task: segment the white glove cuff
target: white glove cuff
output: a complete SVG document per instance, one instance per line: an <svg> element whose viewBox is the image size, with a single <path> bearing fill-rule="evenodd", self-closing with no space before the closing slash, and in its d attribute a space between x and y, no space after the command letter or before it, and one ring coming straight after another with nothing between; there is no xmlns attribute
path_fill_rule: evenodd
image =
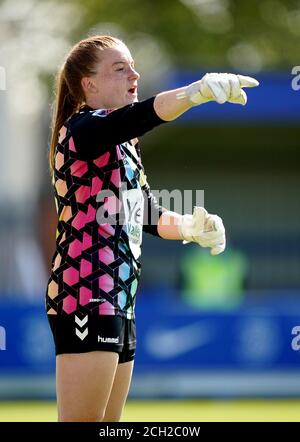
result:
<svg viewBox="0 0 300 442"><path fill-rule="evenodd" d="M203 103L207 101L209 101L203 97L200 91L200 80L189 85L183 90L179 92L176 94L176 98L179 100L181 99L188 98L189 101L191 105L195 106Z"/></svg>

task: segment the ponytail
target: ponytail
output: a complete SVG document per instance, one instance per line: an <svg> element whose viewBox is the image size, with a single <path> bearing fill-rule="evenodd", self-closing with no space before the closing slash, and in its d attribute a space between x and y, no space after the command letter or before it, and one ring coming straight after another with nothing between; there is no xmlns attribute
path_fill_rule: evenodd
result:
<svg viewBox="0 0 300 442"><path fill-rule="evenodd" d="M59 132L64 123L77 109L78 105L71 95L67 84L65 79L64 70L62 70L58 75L56 82L56 97L52 106L53 118L52 116L51 134L51 138L49 154L49 164L51 173L53 173L54 169L55 149L58 142L59 136Z"/></svg>

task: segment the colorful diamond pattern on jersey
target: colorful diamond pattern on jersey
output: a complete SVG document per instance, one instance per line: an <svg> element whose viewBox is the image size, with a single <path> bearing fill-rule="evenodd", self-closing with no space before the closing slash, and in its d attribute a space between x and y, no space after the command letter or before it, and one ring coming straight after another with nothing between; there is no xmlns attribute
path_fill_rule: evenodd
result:
<svg viewBox="0 0 300 442"><path fill-rule="evenodd" d="M56 235L56 249L52 261L52 267L46 294L47 314L70 314L76 311L85 314L89 312L99 315L118 315L132 319L134 315L135 297L140 275L139 244L133 250L129 239L128 224L116 223L118 210L123 203L120 199L120 186L125 183L127 189L141 190L140 178L144 174L137 148L132 143L128 142L112 147L96 159L85 161L80 160L71 132L66 122L66 134L57 146L53 182L58 219ZM107 223L98 224L97 213L99 209L108 216ZM105 190L110 190L110 197L102 199L96 196ZM115 221L110 223L110 217Z"/></svg>

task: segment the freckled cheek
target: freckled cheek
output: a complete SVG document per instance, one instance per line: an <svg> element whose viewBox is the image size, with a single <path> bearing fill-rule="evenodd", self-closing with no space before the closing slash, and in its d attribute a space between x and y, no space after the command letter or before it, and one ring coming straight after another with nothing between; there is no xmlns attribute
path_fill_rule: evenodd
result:
<svg viewBox="0 0 300 442"><path fill-rule="evenodd" d="M104 75L100 78L98 82L99 90L99 95L106 103L110 103L109 106L114 107L114 106L119 107L120 105L124 105L123 101L125 96L127 85L127 79L118 75L110 74L108 75Z"/></svg>
<svg viewBox="0 0 300 442"><path fill-rule="evenodd" d="M116 88L114 83L110 81L104 81L99 83L99 94L103 97L110 97L114 95L115 94L115 90Z"/></svg>
<svg viewBox="0 0 300 442"><path fill-rule="evenodd" d="M111 86L111 90L114 96L116 97L122 95L124 95L124 92L126 92L126 82L122 79L121 81L120 79L118 80L113 82L113 83Z"/></svg>
<svg viewBox="0 0 300 442"><path fill-rule="evenodd" d="M111 75L107 74L108 75L103 75L99 77L98 78L98 84L99 90L103 93L107 92L112 90L115 82L114 81Z"/></svg>

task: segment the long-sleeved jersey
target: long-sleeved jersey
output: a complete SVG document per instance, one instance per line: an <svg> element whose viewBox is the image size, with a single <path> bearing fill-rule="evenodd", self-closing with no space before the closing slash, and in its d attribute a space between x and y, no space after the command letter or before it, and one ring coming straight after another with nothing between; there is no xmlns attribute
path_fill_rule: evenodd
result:
<svg viewBox="0 0 300 442"><path fill-rule="evenodd" d="M68 119L61 130L58 144L56 148L53 182L58 219L56 238L56 247L52 262L51 274L47 285L46 302L48 314L68 315L76 311L83 313L92 312L101 315L119 315L130 319L134 318L135 299L141 268L139 260L142 237L142 231L157 235L157 223L160 216L165 209L159 206L149 187L141 160L140 150L136 138L163 122L154 111L152 98L138 103L134 103L113 111L90 108L86 105Z"/></svg>

